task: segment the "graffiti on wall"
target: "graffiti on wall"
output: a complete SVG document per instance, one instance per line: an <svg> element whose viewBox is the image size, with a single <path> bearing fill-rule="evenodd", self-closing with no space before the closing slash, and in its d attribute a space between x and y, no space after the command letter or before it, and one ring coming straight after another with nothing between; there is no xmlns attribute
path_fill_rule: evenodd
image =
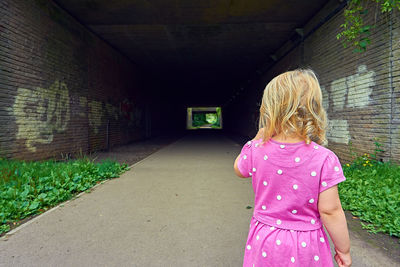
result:
<svg viewBox="0 0 400 267"><path fill-rule="evenodd" d="M30 152L36 152L36 144L48 144L52 142L54 137L54 134L64 132L67 128L70 118L70 101L68 88L65 83L56 80L49 88L44 88L38 87L34 90L23 88L18 88L16 98L12 110L18 128L16 138L25 140L25 145Z"/></svg>
<svg viewBox="0 0 400 267"><path fill-rule="evenodd" d="M322 103L325 110L328 111L329 107L329 95L324 86L321 85L321 89L323 100L322 98L323 103Z"/></svg>
<svg viewBox="0 0 400 267"><path fill-rule="evenodd" d="M78 113L79 116L84 117L86 116L86 112L82 112L87 110L86 106L87 108L87 98L84 96L80 96L79 99L79 105L81 112Z"/></svg>
<svg viewBox="0 0 400 267"><path fill-rule="evenodd" d="M331 105L329 99L331 99L332 109L335 112L339 112L347 108L362 108L368 105L371 101L370 96L375 85L375 72L370 70L369 72L366 65L360 65L357 70L356 74L345 77L332 81L330 85L330 93L324 88L326 87L321 86L321 90L323 95L323 106L327 111ZM328 140L339 143L348 144L351 138L349 128L348 121L344 119L333 119L328 121L328 129L327 136Z"/></svg>
<svg viewBox="0 0 400 267"><path fill-rule="evenodd" d="M89 111L88 114L89 125L91 126L95 134L97 134L99 131L100 126L101 126L104 119L103 120L104 117L102 105L102 102L92 100L88 102Z"/></svg>
<svg viewBox="0 0 400 267"><path fill-rule="evenodd" d="M131 127L138 127L141 125L142 119L142 109L137 105L135 105L133 101L126 98L122 101L120 110L121 112L121 116L128 121L128 126Z"/></svg>
<svg viewBox="0 0 400 267"><path fill-rule="evenodd" d="M98 101L94 100L88 101L86 97L80 97L80 106L84 108L88 107L88 118L89 124L95 134L98 134L101 126L105 124L107 119L122 120L126 120L128 127L140 127L142 118L142 111L133 101L126 98L120 103L120 107L116 107L116 106L109 103L103 103L102 101ZM82 112L78 114L83 117L87 115Z"/></svg>
<svg viewBox="0 0 400 267"><path fill-rule="evenodd" d="M119 117L118 108L112 105L113 104L106 103L106 110L109 117L113 117L116 120L118 120Z"/></svg>
<svg viewBox="0 0 400 267"><path fill-rule="evenodd" d="M71 117L70 109L71 103L69 92L67 85L63 82L56 80L50 87L46 88L37 87L33 89L22 88L18 88L14 104L9 111L15 118L17 128L16 139L23 141L28 151L36 153L38 144L50 144L54 139L55 135L66 131L69 125ZM89 125L95 134L98 134L101 126L105 123L107 119L124 120L128 127L140 127L142 122L142 110L138 105L134 105L133 101L125 99L121 102L120 107L94 100L88 101L86 96L79 96L79 111L78 116L83 117L87 116Z"/></svg>

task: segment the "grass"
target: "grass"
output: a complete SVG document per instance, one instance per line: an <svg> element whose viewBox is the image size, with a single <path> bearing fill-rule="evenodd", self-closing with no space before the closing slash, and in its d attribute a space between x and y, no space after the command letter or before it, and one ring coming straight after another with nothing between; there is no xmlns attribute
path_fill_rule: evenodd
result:
<svg viewBox="0 0 400 267"><path fill-rule="evenodd" d="M58 162L53 160L29 162L14 160L0 159L0 234L4 233L10 230L10 226L29 216L41 213L60 203L70 199L78 193L89 189L101 181L111 178L119 177L120 174L129 169L126 164L120 165L119 163L107 160L99 163L95 163L87 158Z"/></svg>
<svg viewBox="0 0 400 267"><path fill-rule="evenodd" d="M391 162L382 162L377 159L377 153L381 151L379 143L375 142L377 147L372 155L366 154L358 157L350 164L346 164L342 167L347 180L339 185L340 196L343 208L350 211L355 216L359 218L364 229L366 229L370 232L375 233L382 232L396 237L400 237L400 166Z"/></svg>

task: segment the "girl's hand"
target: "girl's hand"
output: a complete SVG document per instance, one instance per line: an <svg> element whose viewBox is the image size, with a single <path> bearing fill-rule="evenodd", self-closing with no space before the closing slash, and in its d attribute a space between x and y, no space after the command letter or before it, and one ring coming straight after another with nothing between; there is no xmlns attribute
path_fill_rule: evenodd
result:
<svg viewBox="0 0 400 267"><path fill-rule="evenodd" d="M335 249L336 253L334 257L339 267L350 267L352 263L351 256L350 257L350 252L346 253L343 253Z"/></svg>

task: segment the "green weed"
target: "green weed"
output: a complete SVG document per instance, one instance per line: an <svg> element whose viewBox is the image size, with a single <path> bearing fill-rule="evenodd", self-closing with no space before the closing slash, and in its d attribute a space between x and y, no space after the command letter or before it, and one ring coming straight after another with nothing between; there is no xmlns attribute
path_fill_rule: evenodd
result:
<svg viewBox="0 0 400 267"><path fill-rule="evenodd" d="M0 234L10 230L10 225L15 223L29 216L41 213L56 205L69 199L80 192L85 191L104 180L117 177L122 173L130 168L125 164L121 164L108 160L96 163L84 157L76 160L67 160L67 156L61 163L54 160L28 162L15 160L0 159Z"/></svg>
<svg viewBox="0 0 400 267"><path fill-rule="evenodd" d="M362 222L363 227L369 231L375 233L380 232L388 234L392 236L400 237L400 166L392 162L383 162L379 160L378 154L383 151L379 142L375 141L375 151L371 154L364 154L355 158L352 163L343 165L344 174L348 180L339 184L340 196L342 204L344 209L351 211L354 216L359 217Z"/></svg>

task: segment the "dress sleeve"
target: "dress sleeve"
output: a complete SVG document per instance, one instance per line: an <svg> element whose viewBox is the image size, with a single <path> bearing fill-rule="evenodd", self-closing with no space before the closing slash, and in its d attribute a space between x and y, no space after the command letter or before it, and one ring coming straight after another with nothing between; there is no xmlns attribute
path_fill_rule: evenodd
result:
<svg viewBox="0 0 400 267"><path fill-rule="evenodd" d="M343 173L343 170L340 162L337 156L332 152L331 152L325 160L321 172L320 184L319 188L319 192L322 192L336 185L341 182L345 181L346 179Z"/></svg>
<svg viewBox="0 0 400 267"><path fill-rule="evenodd" d="M251 174L252 162L252 152L251 148L252 144L252 141L248 141L243 147L241 151L239 159L237 163L237 166L241 174L245 177L249 177L253 174Z"/></svg>

